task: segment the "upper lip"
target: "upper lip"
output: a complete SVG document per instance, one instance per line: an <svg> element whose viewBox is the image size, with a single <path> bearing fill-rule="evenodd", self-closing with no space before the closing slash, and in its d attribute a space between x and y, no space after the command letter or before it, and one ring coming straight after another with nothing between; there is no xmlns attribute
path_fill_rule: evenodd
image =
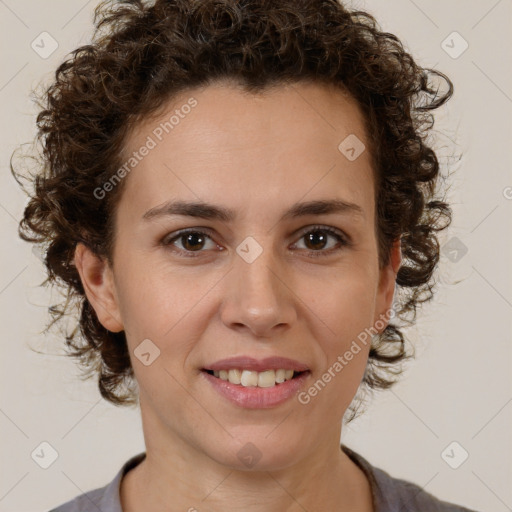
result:
<svg viewBox="0 0 512 512"><path fill-rule="evenodd" d="M219 360L205 367L204 370L211 370L215 371L235 369L250 370L260 372L272 369L289 369L300 372L309 370L308 366L295 360L284 357L269 357L262 359L258 359L248 356L239 356L235 357Z"/></svg>

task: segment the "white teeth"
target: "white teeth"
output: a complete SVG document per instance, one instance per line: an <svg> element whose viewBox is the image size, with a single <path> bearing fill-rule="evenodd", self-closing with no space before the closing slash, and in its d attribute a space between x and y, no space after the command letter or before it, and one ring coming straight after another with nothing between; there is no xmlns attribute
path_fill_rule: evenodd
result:
<svg viewBox="0 0 512 512"><path fill-rule="evenodd" d="M241 376L241 385L246 387L253 386L257 386L258 384L258 372L255 372L247 370L243 370Z"/></svg>
<svg viewBox="0 0 512 512"><path fill-rule="evenodd" d="M228 373L228 380L232 383L236 384L240 384L241 382L241 374L242 374L241 370L235 369L231 369Z"/></svg>
<svg viewBox="0 0 512 512"><path fill-rule="evenodd" d="M293 378L294 370L283 369L273 370L268 370L261 372L247 370L233 369L228 370L213 371L214 376L231 383L241 385L245 387L271 387L284 382Z"/></svg>
<svg viewBox="0 0 512 512"><path fill-rule="evenodd" d="M258 374L257 379L257 383L258 387L270 387L275 386L276 377L275 375L275 371L273 370L266 370L268 371L261 372Z"/></svg>
<svg viewBox="0 0 512 512"><path fill-rule="evenodd" d="M285 381L286 377L286 370L282 369L278 369L275 373L275 379L277 383L281 383Z"/></svg>

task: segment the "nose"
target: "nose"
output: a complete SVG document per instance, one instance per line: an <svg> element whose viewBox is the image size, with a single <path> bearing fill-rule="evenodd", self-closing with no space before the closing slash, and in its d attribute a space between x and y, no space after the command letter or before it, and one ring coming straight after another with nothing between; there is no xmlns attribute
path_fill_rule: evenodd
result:
<svg viewBox="0 0 512 512"><path fill-rule="evenodd" d="M297 299L293 292L293 287L288 273L283 270L282 266L276 265L269 251L265 251L252 263L245 262L243 258L237 256L232 269L227 275L225 298L222 306L221 317L224 324L230 328L241 331L245 329L250 331L255 336L261 338L270 338L278 332L290 327L297 317L293 301Z"/></svg>

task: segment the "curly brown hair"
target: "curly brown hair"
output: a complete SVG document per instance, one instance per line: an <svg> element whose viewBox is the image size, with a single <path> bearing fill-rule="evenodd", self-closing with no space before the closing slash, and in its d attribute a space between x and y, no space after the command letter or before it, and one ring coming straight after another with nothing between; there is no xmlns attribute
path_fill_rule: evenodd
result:
<svg viewBox="0 0 512 512"><path fill-rule="evenodd" d="M37 141L43 145L37 172L29 178L33 189L18 230L22 239L44 246L47 277L44 283L64 284L66 301L50 307L51 326L70 312L73 301L79 310L79 320L72 332L65 331L67 354L77 358L86 378L97 374L100 394L114 405L137 403L136 386L124 332L114 333L104 329L88 301L74 262L74 250L80 241L111 263L114 234L113 217L123 189L123 181L102 201L93 191L110 179L122 163L120 157L129 129L156 112L179 92L223 79L234 81L253 94L270 87L307 81L333 85L350 93L363 112L376 186L376 225L380 266L388 264L392 242L400 238L403 261L396 278L395 317L410 325L415 321L417 305L433 298L433 272L439 260L439 245L436 232L449 227L452 213L448 204L438 197L441 174L436 153L425 141L434 123L431 111L444 104L453 94L453 84L442 72L418 66L396 36L381 31L373 15L360 11L351 11L335 0L157 0L150 4L141 0L101 1L94 13L95 32L90 43L75 49L56 71L54 82L41 94ZM406 351L404 333L391 321L372 341L366 371L359 391L390 388L402 370L402 362L412 356ZM442 94L430 79L444 80L448 88ZM353 420L362 400L351 404ZM21 174L14 171L11 158L11 171L20 185Z"/></svg>

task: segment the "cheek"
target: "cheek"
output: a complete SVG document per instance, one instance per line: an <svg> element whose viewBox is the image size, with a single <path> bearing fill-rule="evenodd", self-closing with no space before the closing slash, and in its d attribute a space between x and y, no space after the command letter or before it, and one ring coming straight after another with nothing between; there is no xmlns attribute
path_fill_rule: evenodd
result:
<svg viewBox="0 0 512 512"><path fill-rule="evenodd" d="M161 338L172 329L174 325L186 318L189 313L196 307L201 298L214 284L213 276L207 276L195 277L189 273L180 272L175 269L159 269L149 264L146 258L139 261L133 260L126 260L118 265L121 270L117 284L119 305L122 318L128 332L139 336Z"/></svg>
<svg viewBox="0 0 512 512"><path fill-rule="evenodd" d="M374 287L370 281L359 275L346 273L346 278L334 279L322 289L315 288L316 292L310 295L311 299L306 310L311 320L312 334L317 343L316 349L318 360L323 362L317 377L321 381L315 388L321 389L325 384L326 390L319 402L326 407L334 403L337 414L349 405L363 377L367 363L371 340L371 324L374 312Z"/></svg>
<svg viewBox="0 0 512 512"><path fill-rule="evenodd" d="M333 276L329 279L314 283L304 284L300 296L307 297L306 306L317 316L319 321L323 321L331 330L337 339L344 340L359 333L363 329L370 326L375 311L375 283L370 279L355 272L347 271Z"/></svg>
<svg viewBox="0 0 512 512"><path fill-rule="evenodd" d="M172 340L172 346L181 339L194 339L217 312L220 303L229 298L230 282L218 283L224 273L215 271L201 272L191 267L184 269L151 263L149 255L134 256L134 251L124 251L127 257L119 259L116 283L120 313L132 346L147 338L152 339L160 346L167 346ZM343 351L370 323L374 315L375 286L373 269L348 259L346 265L310 274L299 272L291 280L293 292L286 296L286 300L291 301L303 323L318 342L325 355L331 357Z"/></svg>

